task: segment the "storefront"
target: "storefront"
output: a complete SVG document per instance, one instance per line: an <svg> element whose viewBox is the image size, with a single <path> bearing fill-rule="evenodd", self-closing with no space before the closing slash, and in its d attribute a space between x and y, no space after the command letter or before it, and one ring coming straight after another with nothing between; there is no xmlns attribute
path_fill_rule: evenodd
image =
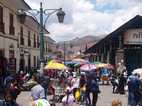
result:
<svg viewBox="0 0 142 106"><path fill-rule="evenodd" d="M132 70L138 68L142 68L142 28L138 28L140 29L132 29L128 30L125 32L123 41L125 46L124 53L124 58L126 66L128 70Z"/></svg>
<svg viewBox="0 0 142 106"><path fill-rule="evenodd" d="M126 23L114 31L98 42L93 46L86 51L87 55L89 53L94 53L96 54L95 59L95 61L98 61L110 63L116 66L117 69L118 62L119 63L123 60L126 67L128 71L128 73L131 73L134 69L138 68L142 68L142 16L137 15L137 16L130 20Z"/></svg>

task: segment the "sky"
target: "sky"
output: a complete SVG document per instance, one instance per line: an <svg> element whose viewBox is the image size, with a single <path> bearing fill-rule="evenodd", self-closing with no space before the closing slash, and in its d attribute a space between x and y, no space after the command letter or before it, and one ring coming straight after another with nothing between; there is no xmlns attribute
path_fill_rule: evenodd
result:
<svg viewBox="0 0 142 106"><path fill-rule="evenodd" d="M64 22L63 24L59 24L58 21L56 14L52 14L49 18L46 23L46 27L50 34L48 35L56 41L65 41L73 39L77 37L81 37L89 35L95 36L99 36L106 35L110 33L137 15L142 15L142 0L93 0L25 0L30 6L33 9L38 9L39 11L39 3L42 2L43 4L43 8L46 9L56 9L62 7L65 13L66 13L65 17ZM50 12L52 11L48 11L46 12Z"/></svg>

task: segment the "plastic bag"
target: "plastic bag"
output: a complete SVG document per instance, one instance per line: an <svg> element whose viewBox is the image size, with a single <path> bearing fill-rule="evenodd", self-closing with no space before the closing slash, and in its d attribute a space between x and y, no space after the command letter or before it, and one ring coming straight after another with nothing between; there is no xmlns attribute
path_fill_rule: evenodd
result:
<svg viewBox="0 0 142 106"><path fill-rule="evenodd" d="M80 99L80 90L78 88L77 91L75 93L75 99L78 100Z"/></svg>

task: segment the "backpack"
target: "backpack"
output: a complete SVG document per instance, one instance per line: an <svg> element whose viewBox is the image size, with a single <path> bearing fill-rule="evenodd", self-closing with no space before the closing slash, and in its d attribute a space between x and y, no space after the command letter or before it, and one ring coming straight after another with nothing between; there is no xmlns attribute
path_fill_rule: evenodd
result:
<svg viewBox="0 0 142 106"><path fill-rule="evenodd" d="M75 93L75 99L78 100L80 99L80 90L78 88L77 91Z"/></svg>

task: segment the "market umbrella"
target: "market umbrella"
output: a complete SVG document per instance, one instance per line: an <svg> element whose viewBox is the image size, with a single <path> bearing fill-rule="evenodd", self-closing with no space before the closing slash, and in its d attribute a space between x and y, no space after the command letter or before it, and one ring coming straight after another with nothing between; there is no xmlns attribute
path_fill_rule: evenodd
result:
<svg viewBox="0 0 142 106"><path fill-rule="evenodd" d="M51 61L43 68L46 69L52 69L63 70L68 69L68 67L61 63L55 62L56 61Z"/></svg>
<svg viewBox="0 0 142 106"><path fill-rule="evenodd" d="M80 69L80 70L87 71L95 70L96 68L97 67L93 64L85 64L81 66Z"/></svg>
<svg viewBox="0 0 142 106"><path fill-rule="evenodd" d="M79 63L80 62L72 61L67 61L66 60L65 65L74 65Z"/></svg>
<svg viewBox="0 0 142 106"><path fill-rule="evenodd" d="M88 63L90 62L84 59L78 58L75 59L71 60L73 61L83 63Z"/></svg>
<svg viewBox="0 0 142 106"><path fill-rule="evenodd" d="M73 65L75 66L73 67L79 67L83 64L79 63L77 63Z"/></svg>
<svg viewBox="0 0 142 106"><path fill-rule="evenodd" d="M114 69L114 66L108 63L99 63L95 64L96 68L105 68L110 69Z"/></svg>
<svg viewBox="0 0 142 106"><path fill-rule="evenodd" d="M99 64L95 64L96 68L107 68L107 64L105 63L97 63Z"/></svg>
<svg viewBox="0 0 142 106"><path fill-rule="evenodd" d="M97 61L92 62L95 64L100 64L102 62Z"/></svg>
<svg viewBox="0 0 142 106"><path fill-rule="evenodd" d="M110 69L114 69L114 66L110 64L107 64L107 68Z"/></svg>

